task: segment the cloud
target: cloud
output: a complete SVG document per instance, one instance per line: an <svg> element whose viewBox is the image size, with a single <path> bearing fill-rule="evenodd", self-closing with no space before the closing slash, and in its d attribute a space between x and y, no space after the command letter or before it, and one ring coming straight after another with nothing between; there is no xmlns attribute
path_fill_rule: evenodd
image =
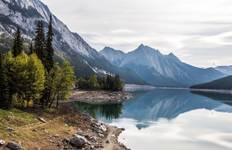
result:
<svg viewBox="0 0 232 150"><path fill-rule="evenodd" d="M71 30L80 33L90 44L90 45L99 50L106 46L109 46L126 51L135 49L139 44L143 43L155 48L159 49L164 53L174 52L178 56L186 62L199 66L211 66L214 61L221 65L232 64L230 57L230 52L232 40L231 38L232 24L232 1L230 0L173 0L99 0L58 0L43 0L51 9L63 22L69 26ZM205 56L199 56L204 52ZM220 59L216 57L220 55ZM200 57L204 60L199 60Z"/></svg>

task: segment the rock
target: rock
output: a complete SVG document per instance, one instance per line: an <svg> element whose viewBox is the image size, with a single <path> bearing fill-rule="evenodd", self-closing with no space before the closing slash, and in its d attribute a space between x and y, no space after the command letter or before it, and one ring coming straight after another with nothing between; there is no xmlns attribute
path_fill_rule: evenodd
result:
<svg viewBox="0 0 232 150"><path fill-rule="evenodd" d="M52 137L59 138L60 135L58 134L56 134Z"/></svg>
<svg viewBox="0 0 232 150"><path fill-rule="evenodd" d="M92 142L97 142L97 137L93 136L88 139Z"/></svg>
<svg viewBox="0 0 232 150"><path fill-rule="evenodd" d="M76 147L80 148L89 143L88 140L84 137L80 135L76 134L75 134L73 138L70 139L70 144Z"/></svg>
<svg viewBox="0 0 232 150"><path fill-rule="evenodd" d="M90 148L93 149L96 147L93 145L91 145Z"/></svg>
<svg viewBox="0 0 232 150"><path fill-rule="evenodd" d="M13 150L24 150L22 146L21 145L14 142L9 142L6 146L8 149Z"/></svg>
<svg viewBox="0 0 232 150"><path fill-rule="evenodd" d="M38 117L38 120L42 122L43 123L47 123L47 122L44 118L40 117Z"/></svg>
<svg viewBox="0 0 232 150"><path fill-rule="evenodd" d="M108 139L106 142L108 145L110 143Z"/></svg>
<svg viewBox="0 0 232 150"><path fill-rule="evenodd" d="M16 130L10 127L7 127L7 131L10 132L12 132Z"/></svg>
<svg viewBox="0 0 232 150"><path fill-rule="evenodd" d="M104 138L104 134L98 133L98 135L100 138Z"/></svg>
<svg viewBox="0 0 232 150"><path fill-rule="evenodd" d="M36 129L32 129L33 132L37 132L37 130Z"/></svg>
<svg viewBox="0 0 232 150"><path fill-rule="evenodd" d="M4 145L6 142L5 141L0 139L0 146Z"/></svg>
<svg viewBox="0 0 232 150"><path fill-rule="evenodd" d="M104 134L107 130L106 126L104 124L96 122L95 122L91 124L92 128L92 130L96 132L98 134Z"/></svg>

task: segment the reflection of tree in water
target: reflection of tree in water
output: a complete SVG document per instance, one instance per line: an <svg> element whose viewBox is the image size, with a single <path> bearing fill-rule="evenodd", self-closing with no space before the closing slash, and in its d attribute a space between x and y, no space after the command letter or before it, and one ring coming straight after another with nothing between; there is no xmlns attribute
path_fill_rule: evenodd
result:
<svg viewBox="0 0 232 150"><path fill-rule="evenodd" d="M204 92L206 91L190 91L194 94L195 94L207 97L217 101L220 101L228 105L232 106L232 96L231 94L223 93L206 92Z"/></svg>
<svg viewBox="0 0 232 150"><path fill-rule="evenodd" d="M115 119L119 118L121 113L122 113L122 104L91 104L80 102L74 102L74 103L73 107L79 111L87 113L94 117L94 118L99 117L103 117L109 120L114 119Z"/></svg>

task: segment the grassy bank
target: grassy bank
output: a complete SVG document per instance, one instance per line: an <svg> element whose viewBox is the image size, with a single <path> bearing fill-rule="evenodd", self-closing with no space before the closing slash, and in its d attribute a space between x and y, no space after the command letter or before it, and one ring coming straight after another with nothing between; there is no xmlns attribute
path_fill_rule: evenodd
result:
<svg viewBox="0 0 232 150"><path fill-rule="evenodd" d="M18 110L19 109L5 110L0 109L0 122L1 120L0 129L0 139L8 142L13 141L21 145L27 150L39 149L44 150L50 150L65 149L64 140L72 138L76 134L82 135L88 140L90 144L85 145L85 148L104 149L107 147L115 147L121 149L125 149L125 147L121 145L117 142L117 135L120 134L121 130L114 127L106 126L107 130L99 133L99 128L95 126L98 124L97 120L90 117L77 112L73 112L70 108L66 106L58 111L48 112L40 112ZM112 134L116 135L112 140ZM4 150L4 147L0 147L0 149L3 148Z"/></svg>

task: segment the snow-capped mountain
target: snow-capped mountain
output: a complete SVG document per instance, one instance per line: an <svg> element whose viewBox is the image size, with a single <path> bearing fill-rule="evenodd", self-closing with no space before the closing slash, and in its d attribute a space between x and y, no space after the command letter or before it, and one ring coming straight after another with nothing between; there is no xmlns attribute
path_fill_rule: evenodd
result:
<svg viewBox="0 0 232 150"><path fill-rule="evenodd" d="M78 75L89 75L93 73L105 74L108 73L116 74L120 74L123 79L128 82L139 83L141 84L144 83L136 74L129 70L122 70L108 62L104 57L94 49L86 42L82 38L80 35L69 30L69 28L50 11L48 7L39 0L0 0L0 38L3 34L5 38L11 38L17 27L21 28L24 38L30 40L34 37L35 28L37 21L41 20L44 22L44 26L47 27L50 15L54 16L53 17L53 29L55 34L54 41L54 46L56 51L56 55L60 58L59 59L64 57L69 59L74 66Z"/></svg>
<svg viewBox="0 0 232 150"><path fill-rule="evenodd" d="M107 59L114 64L116 64L122 68L128 68L136 72L142 78L147 82L152 84L156 86L188 86L193 85L197 83L202 83L216 79L224 76L224 74L214 69L204 69L195 67L188 64L184 63L180 60L173 54L165 55L161 54L159 51L147 46L144 46L143 44L133 51L123 55L119 57L115 53L119 53L118 51L114 52L111 47L110 51L106 48L101 52L105 57ZM112 56L116 56L113 59Z"/></svg>
<svg viewBox="0 0 232 150"><path fill-rule="evenodd" d="M15 32L15 27L18 26L23 30L24 36L30 39L34 35L34 31L35 27L37 21L40 20L44 21L44 23L46 26L49 20L49 16L52 15L52 14L46 5L44 5L41 1L37 0L1 0L0 3L0 16L1 20L0 29L3 32L5 32L11 35ZM69 49L73 50L79 53L84 56L86 56L93 57L94 53L97 53L86 43L85 43L83 39L77 34L72 33L67 27L67 26L54 16L53 17L53 23L56 34L54 41L55 47L60 50L63 50L63 45L67 44L69 47Z"/></svg>
<svg viewBox="0 0 232 150"><path fill-rule="evenodd" d="M227 75L232 75L232 66L217 66L219 67L215 67L214 69L219 71Z"/></svg>

